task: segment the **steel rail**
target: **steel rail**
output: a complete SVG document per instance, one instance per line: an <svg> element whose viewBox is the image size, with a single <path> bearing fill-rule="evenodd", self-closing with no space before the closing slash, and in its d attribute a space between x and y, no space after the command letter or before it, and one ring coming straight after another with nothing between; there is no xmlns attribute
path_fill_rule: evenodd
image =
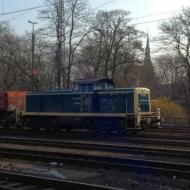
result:
<svg viewBox="0 0 190 190"><path fill-rule="evenodd" d="M160 134L152 133L146 133L146 132L143 134L137 134L133 137L138 138L151 138L158 139L173 140L190 141L190 134L189 132L189 136L185 136L186 135L188 134L186 133L185 132L183 137L182 133L181 135L172 135L171 133L165 134L164 135L159 133Z"/></svg>
<svg viewBox="0 0 190 190"><path fill-rule="evenodd" d="M30 137L49 138L53 138L51 137L62 139L87 139L91 140L96 139L103 140L107 139L107 141L124 141L128 139L129 138L133 137L156 138L165 139L169 138L175 140L189 140L190 142L190 135L188 136L182 136L179 132L167 131L164 129L148 129L147 132L143 133L142 132L135 134L120 135L116 134L96 134L89 132L85 131L85 132L78 131L72 132L67 133L63 131L58 132L54 131L37 131L27 130L23 130L9 129L11 130L0 129L0 132L1 136L17 136ZM186 134L190 134L190 129L188 131L184 131L182 132ZM154 133L168 133L168 135L156 134ZM179 133L179 135L173 135L173 133ZM163 130L164 131L159 131L159 130Z"/></svg>
<svg viewBox="0 0 190 190"><path fill-rule="evenodd" d="M36 145L41 146L56 147L67 148L74 149L72 148L83 150L93 150L107 152L120 153L124 153L141 154L155 156L164 157L162 156L187 159L190 159L190 150L174 149L169 148L149 147L137 146L133 145L117 144L102 142L90 142L70 141L66 141L46 140L38 139L12 138L0 138L0 143L10 143L26 145Z"/></svg>
<svg viewBox="0 0 190 190"><path fill-rule="evenodd" d="M81 140L88 140L112 142L132 143L137 144L137 143L144 144L148 144L161 145L159 144L170 146L175 146L179 147L188 146L190 147L190 137L174 136L166 136L151 134L139 134L131 136L132 135L126 136L120 136L114 135L116 136L102 135L96 136L89 133L88 132L84 133L71 134L65 133L59 134L55 133L48 133L44 131L42 132L40 136L39 133L35 133L27 131L21 131L24 133L20 133L20 131L15 131L12 133L7 133L3 134L0 130L1 135L0 138L11 136L22 138L26 138L26 137L30 138L33 137L53 139L65 139L72 140L70 139Z"/></svg>
<svg viewBox="0 0 190 190"><path fill-rule="evenodd" d="M129 158L123 158L107 156L99 156L83 154L65 153L48 151L36 150L31 150L16 148L0 148L0 156L8 158L27 159L34 161L35 160L39 161L39 160L47 162L52 162L63 163L71 165L79 165L80 167L84 166L87 167L87 166L95 168L116 169L146 173L153 173L174 176L185 178L190 178L190 164L159 161L143 159Z"/></svg>
<svg viewBox="0 0 190 190"><path fill-rule="evenodd" d="M143 138L136 137L138 138L130 138L126 139L125 143L126 142L136 143L147 144L158 145L173 146L183 147L186 146L190 147L190 139L189 141L187 140L180 140L170 139L172 140L164 139L160 139L141 137Z"/></svg>
<svg viewBox="0 0 190 190"><path fill-rule="evenodd" d="M38 187L43 186L39 189L44 189L44 190L48 188L52 188L56 190L64 190L62 189L71 190L82 190L80 189L87 190L120 190L119 188L115 188L103 186L96 185L92 184L82 183L71 181L59 179L45 177L30 175L28 174L15 172L7 171L0 170L0 179L7 179L13 182L20 183L26 184L26 188L28 184L32 185L36 185ZM18 188L14 187L14 183L13 183L13 187L9 186L11 188L16 189ZM6 185L2 185L4 188L9 189L5 187L7 186ZM1 185L0 183L0 189L2 189Z"/></svg>
<svg viewBox="0 0 190 190"><path fill-rule="evenodd" d="M101 139L97 138L89 139L77 139L77 141L93 141L104 143L110 143L110 140L112 144L113 143L127 143L142 144L159 145L184 147L185 146L189 146L190 148L190 139L189 141L187 140L161 139L150 138L142 137L130 137L128 138L122 139L118 138L117 141L113 141L112 142L110 138L106 139L107 138ZM77 142L70 139L64 140L59 140L43 138L34 138L18 137L4 136L0 136L0 142L12 142L10 141L17 143L15 142L26 144L29 142L30 142L33 144L40 144L40 143L45 145L47 144L59 146L59 144L66 144L66 142L68 142L72 144L72 142Z"/></svg>
<svg viewBox="0 0 190 190"><path fill-rule="evenodd" d="M153 128L155 129L151 128L153 129L149 129L146 131L155 132L189 132L190 131L190 127L184 127L186 128L182 127L164 127L160 128Z"/></svg>

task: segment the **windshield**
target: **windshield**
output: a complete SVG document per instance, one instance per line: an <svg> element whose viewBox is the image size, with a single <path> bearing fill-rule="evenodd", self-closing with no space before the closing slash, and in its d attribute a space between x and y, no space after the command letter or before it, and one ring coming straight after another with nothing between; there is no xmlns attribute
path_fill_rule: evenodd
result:
<svg viewBox="0 0 190 190"><path fill-rule="evenodd" d="M138 96L139 102L139 106L141 110L141 112L149 112L149 95L147 94L139 94Z"/></svg>

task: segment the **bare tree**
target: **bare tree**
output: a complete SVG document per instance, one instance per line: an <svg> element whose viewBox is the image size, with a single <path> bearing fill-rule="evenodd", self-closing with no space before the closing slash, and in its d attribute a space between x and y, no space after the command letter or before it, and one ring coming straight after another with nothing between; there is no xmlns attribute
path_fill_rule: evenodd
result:
<svg viewBox="0 0 190 190"><path fill-rule="evenodd" d="M35 45L34 64L33 72L32 74L31 71L31 58L32 54L31 49L31 35L30 33L26 33L26 34L20 37L20 63L18 66L19 68L22 72L23 77L23 81L26 85L28 83L29 86L31 86L31 75L33 74L34 82L33 80L34 85L34 89L38 91L39 90L48 89L52 87L52 61L53 57L52 52L54 48L54 44L42 38L41 34L40 36L40 31L36 31L36 41Z"/></svg>
<svg viewBox="0 0 190 190"><path fill-rule="evenodd" d="M18 61L18 56L19 50L18 52L19 42L17 38L12 32L11 28L5 23L1 23L0 26L0 63L1 61L0 68L1 76L0 78L1 88L6 90L7 89L13 89L18 87L18 72L19 74L18 68L15 63L19 62Z"/></svg>
<svg viewBox="0 0 190 190"><path fill-rule="evenodd" d="M75 63L76 56L83 41L86 36L89 32L89 26L87 22L87 18L91 15L88 10L88 5L86 0L65 0L60 6L60 0L48 0L45 2L53 4L47 9L40 12L40 18L45 19L49 22L47 29L49 29L49 34L55 34L57 45L55 60L60 59L61 56L62 62L62 66L57 70L61 69L62 73L63 85L67 88L69 88L71 82L72 74L72 69ZM61 43L63 47L61 49Z"/></svg>
<svg viewBox="0 0 190 190"><path fill-rule="evenodd" d="M160 28L165 35L167 35L168 36L164 38L164 42L168 47L176 52L180 58L179 67L182 68L183 74L184 75L185 75L187 79L187 83L183 85L186 87L187 95L186 101L189 106L190 104L190 8L187 8L182 10L180 14L175 17L175 18L167 22L162 23L160 27Z"/></svg>
<svg viewBox="0 0 190 190"><path fill-rule="evenodd" d="M159 95L162 96L166 96L171 98L175 100L185 99L186 99L186 92L184 88L185 86L183 85L187 82L184 68L182 65L180 57L175 55L165 54L167 55L161 55L155 58L155 65L157 65L157 73L159 77L160 85L160 89L159 87L160 92Z"/></svg>
<svg viewBox="0 0 190 190"><path fill-rule="evenodd" d="M112 11L102 11L98 12L95 19L93 20L92 25L93 31L86 42L86 43L83 47L82 52L83 60L84 64L89 65L93 68L94 74L96 76L102 76L108 78L116 79L119 71L126 75L133 65L139 61L137 56L141 49L140 33L140 32L135 29L134 26L130 25L129 12L121 10L114 10Z"/></svg>
<svg viewBox="0 0 190 190"><path fill-rule="evenodd" d="M1 23L0 26L0 85L1 90L31 90L31 75L32 77L31 60L32 55L31 48L31 34L27 33L21 36L16 36L15 33L7 24ZM38 37L36 40L36 48L34 60L34 70L35 68L34 82L35 90L40 90L49 88L50 80L50 72L51 68L47 67L50 65L52 55L48 55L51 51L49 47L51 44L37 35Z"/></svg>

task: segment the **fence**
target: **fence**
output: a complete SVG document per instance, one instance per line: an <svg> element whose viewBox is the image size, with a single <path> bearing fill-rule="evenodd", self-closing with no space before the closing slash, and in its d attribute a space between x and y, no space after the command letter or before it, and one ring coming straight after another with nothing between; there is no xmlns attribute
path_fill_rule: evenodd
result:
<svg viewBox="0 0 190 190"><path fill-rule="evenodd" d="M190 118L162 118L161 120L161 124L162 126L171 127L169 126L174 127L179 127L177 126L182 127L190 127Z"/></svg>

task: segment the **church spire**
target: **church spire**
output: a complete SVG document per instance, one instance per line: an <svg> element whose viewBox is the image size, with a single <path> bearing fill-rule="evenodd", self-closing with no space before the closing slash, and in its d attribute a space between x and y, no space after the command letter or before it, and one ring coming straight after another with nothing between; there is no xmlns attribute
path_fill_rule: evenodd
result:
<svg viewBox="0 0 190 190"><path fill-rule="evenodd" d="M144 64L152 64L151 61L150 51L149 38L149 34L147 34L147 41L146 45L145 54Z"/></svg>
<svg viewBox="0 0 190 190"><path fill-rule="evenodd" d="M152 64L150 50L149 38L149 34L147 34L147 41L146 43L145 54L143 68L143 74L142 72L144 80L142 81L144 81L144 85L149 86L147 87L152 86L151 84L154 79L155 79L155 75L154 68Z"/></svg>

